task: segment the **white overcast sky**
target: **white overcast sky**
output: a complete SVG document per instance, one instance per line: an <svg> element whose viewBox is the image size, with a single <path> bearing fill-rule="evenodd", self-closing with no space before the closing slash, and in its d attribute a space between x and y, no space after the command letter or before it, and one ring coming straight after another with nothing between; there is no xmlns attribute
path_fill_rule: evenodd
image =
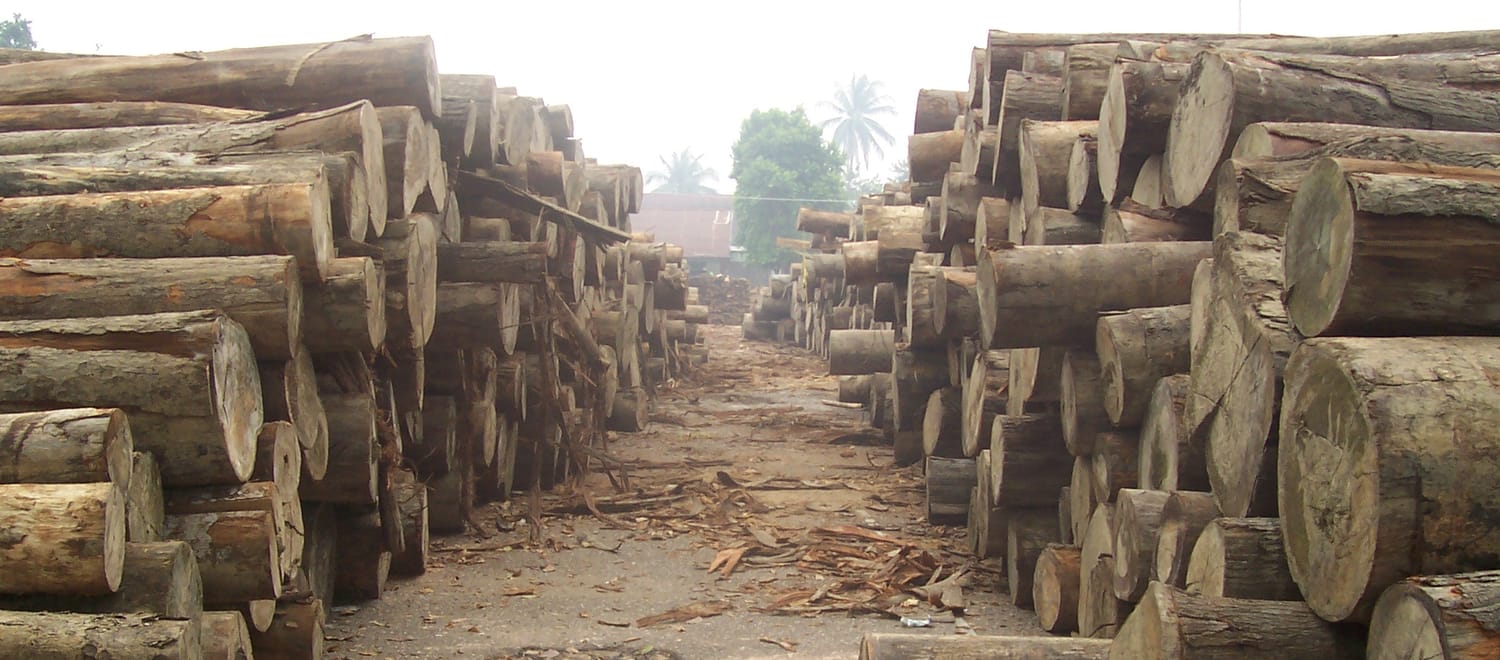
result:
<svg viewBox="0 0 1500 660"><path fill-rule="evenodd" d="M730 150L742 119L756 108L805 106L815 121L828 115L819 104L854 73L880 81L898 113L885 123L897 138L885 162L903 159L918 88L962 89L966 85L971 47L983 45L987 28L1024 32L1230 32L1335 35L1500 28L1500 0L1348 1L1292 0L1087 0L847 2L761 0L745 2L703 0L696 2L549 0L458 2L320 1L192 2L24 0L0 6L6 16L17 11L33 22L33 35L45 51L142 54L335 40L366 33L382 36L430 35L435 41L440 69L446 73L486 73L528 95L571 105L588 156L655 169L659 156L686 147L703 154L720 175L719 188L729 191Z"/></svg>

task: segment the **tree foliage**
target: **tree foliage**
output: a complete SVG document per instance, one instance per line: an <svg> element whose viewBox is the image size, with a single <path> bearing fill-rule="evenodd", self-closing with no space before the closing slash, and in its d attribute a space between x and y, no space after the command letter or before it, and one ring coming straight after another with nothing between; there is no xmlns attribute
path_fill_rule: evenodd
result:
<svg viewBox="0 0 1500 660"><path fill-rule="evenodd" d="M27 50L34 50L38 47L31 34L31 22L23 18L21 14L16 13L11 20L0 21L0 47Z"/></svg>
<svg viewBox="0 0 1500 660"><path fill-rule="evenodd" d="M880 122L879 117L896 115L896 111L889 99L881 90L882 84L878 81L872 81L865 74L851 76L849 83L836 89L833 100L822 102L822 106L833 111L834 115L821 123L820 127L826 130L832 128L832 141L844 150L850 172L857 172L869 165L871 151L877 156L884 155L884 148L894 143L894 137Z"/></svg>
<svg viewBox="0 0 1500 660"><path fill-rule="evenodd" d="M694 194L714 194L718 192L708 184L716 180L718 176L713 168L705 166L702 162L703 154L693 154L690 147L680 151L674 152L668 156L660 156L661 169L650 173L648 180L653 183L662 182L652 192L664 192Z"/></svg>
<svg viewBox="0 0 1500 660"><path fill-rule="evenodd" d="M768 266L788 264L792 255L776 246L776 238L794 236L797 211L802 207L836 210L848 207L842 200L845 189L841 167L843 158L837 147L825 141L802 109L792 110L756 110L742 123L740 136L733 147L733 167L730 177L736 181L735 218L735 242L747 249L747 261Z"/></svg>

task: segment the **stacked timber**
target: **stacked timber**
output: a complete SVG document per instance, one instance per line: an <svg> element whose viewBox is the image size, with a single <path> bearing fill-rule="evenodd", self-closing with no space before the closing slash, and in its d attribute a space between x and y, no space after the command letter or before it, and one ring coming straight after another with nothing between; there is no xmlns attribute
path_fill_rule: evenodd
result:
<svg viewBox="0 0 1500 660"><path fill-rule="evenodd" d="M888 424L898 463L926 458L931 523L967 522L975 556L1005 565L1013 602L1032 606L1048 632L1114 639L1110 657L1479 657L1494 648L1500 540L1496 509L1500 351L1500 275L1493 256L1500 245L1500 92L1490 75L1496 32L1312 38L1161 34L1020 34L994 31L973 60L970 89L949 95L923 90L909 150L912 198L928 194L927 225L880 224L878 237L851 232L836 289L858 300L872 283L881 341L831 342L830 368L850 379L850 397L871 402L873 424ZM897 304L881 318L881 285ZM971 494L967 508L948 501L963 487ZM958 461L971 461L977 474L960 479Z"/></svg>
<svg viewBox="0 0 1500 660"><path fill-rule="evenodd" d="M19 542L6 555L0 594L6 656L42 653L33 640L120 657L321 657L323 613L332 602L379 598L387 577L425 571L430 534L464 532L475 506L522 489L541 489L587 473L611 430L638 431L646 423L652 388L706 358L695 331L706 315L688 284L681 250L629 234L642 194L640 170L585 158L567 106L518 95L491 76L439 74L430 38L371 39L149 57L61 58L6 64L0 89L0 277L0 438L12 457L0 472L0 509Z"/></svg>

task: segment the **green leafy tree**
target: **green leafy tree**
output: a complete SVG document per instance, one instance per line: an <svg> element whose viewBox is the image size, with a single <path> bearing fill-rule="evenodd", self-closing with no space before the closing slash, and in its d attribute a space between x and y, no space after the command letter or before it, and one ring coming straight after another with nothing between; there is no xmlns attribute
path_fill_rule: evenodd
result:
<svg viewBox="0 0 1500 660"><path fill-rule="evenodd" d="M792 255L776 246L776 238L794 236L797 211L801 207L835 210L849 208L842 200L845 189L841 167L843 158L837 147L825 141L802 109L792 110L756 110L742 123L740 136L733 147L733 167L730 177L736 181L735 218L735 242L746 248L748 262L775 267L789 263Z"/></svg>
<svg viewBox="0 0 1500 660"><path fill-rule="evenodd" d="M693 154L691 148L660 157L661 169L650 173L648 180L653 183L662 182L653 192L664 192L694 194L713 194L718 192L708 183L717 180L718 175L713 168L705 166L702 162L703 154Z"/></svg>
<svg viewBox="0 0 1500 660"><path fill-rule="evenodd" d="M849 169L854 172L869 165L871 151L877 156L884 155L884 148L894 143L894 137L880 122L879 118L883 116L894 116L896 112L889 99L881 90L881 83L862 74L852 77L847 85L837 88L831 102L825 101L820 105L833 111L834 115L820 124L824 130L832 129L832 141L841 147L846 155Z"/></svg>
<svg viewBox="0 0 1500 660"><path fill-rule="evenodd" d="M38 47L31 34L31 22L16 12L11 20L0 21L0 47L7 48L29 50L34 50Z"/></svg>

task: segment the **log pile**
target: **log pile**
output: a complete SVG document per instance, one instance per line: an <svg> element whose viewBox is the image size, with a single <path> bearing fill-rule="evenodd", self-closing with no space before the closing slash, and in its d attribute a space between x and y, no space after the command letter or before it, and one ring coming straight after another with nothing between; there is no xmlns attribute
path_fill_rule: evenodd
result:
<svg viewBox="0 0 1500 660"><path fill-rule="evenodd" d="M974 556L1004 565L1013 602L1034 607L1048 632L1114 640L1110 657L1352 657L1364 654L1469 658L1493 648L1500 531L1493 452L1499 450L1500 278L1493 255L1500 242L1499 90L1486 74L1494 31L1323 39L1166 34L1020 34L992 31L963 92L922 91L908 153L911 177L834 221L801 223L818 245L783 289L770 288L780 336L826 354L844 400L866 403L869 423L884 430L899 464L924 463L930 524L967 525Z"/></svg>
<svg viewBox="0 0 1500 660"><path fill-rule="evenodd" d="M707 358L695 331L706 315L688 284L681 249L629 233L642 193L640 170L585 158L567 106L518 95L491 76L439 74L430 38L372 39L150 57L62 58L6 64L0 80L0 321L0 440L11 458L0 471L0 512L16 540L0 564L5 656L84 646L115 657L321 657L323 613L332 602L379 598L387 576L424 572L430 535L463 532L476 505L522 490L549 488L598 466L611 430L641 431L656 386Z"/></svg>

